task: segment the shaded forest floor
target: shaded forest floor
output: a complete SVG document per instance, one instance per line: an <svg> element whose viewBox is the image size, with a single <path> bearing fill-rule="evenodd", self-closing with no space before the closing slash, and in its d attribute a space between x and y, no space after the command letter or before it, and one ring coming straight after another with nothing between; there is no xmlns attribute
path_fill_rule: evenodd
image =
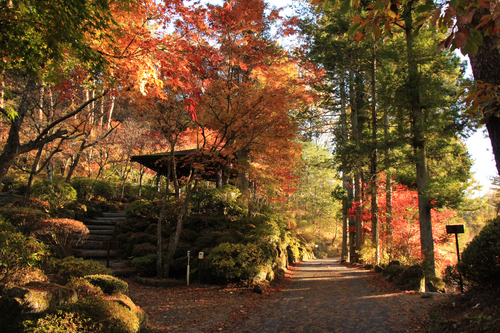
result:
<svg viewBox="0 0 500 333"><path fill-rule="evenodd" d="M361 269L341 265L335 260L313 260L297 264L288 271L285 281L258 294L247 288L207 286L195 284L188 286L165 288L142 286L129 279L130 296L136 304L145 310L149 316L149 332L331 332L420 332L429 330L429 311L443 300L449 299L449 295L429 294L422 294L414 292L398 292L378 274Z"/></svg>

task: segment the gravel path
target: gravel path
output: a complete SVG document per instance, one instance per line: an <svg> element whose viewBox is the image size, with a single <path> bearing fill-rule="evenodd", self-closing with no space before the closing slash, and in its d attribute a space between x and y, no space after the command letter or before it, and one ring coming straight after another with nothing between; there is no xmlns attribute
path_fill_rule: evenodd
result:
<svg viewBox="0 0 500 333"><path fill-rule="evenodd" d="M394 332L408 332L413 331L409 323L411 316L421 309L432 302L429 298L423 298L418 294L392 293L383 293L367 282L370 273L365 270L348 267L339 264L338 259L320 259L299 263L291 270L291 282L284 290L263 301L262 305L243 321L231 327L224 327L225 332L258 333L273 332Z"/></svg>

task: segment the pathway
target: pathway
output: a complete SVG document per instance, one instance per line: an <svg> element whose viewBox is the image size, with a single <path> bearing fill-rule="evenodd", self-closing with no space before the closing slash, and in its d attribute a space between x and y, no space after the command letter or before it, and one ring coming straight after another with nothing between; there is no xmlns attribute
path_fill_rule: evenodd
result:
<svg viewBox="0 0 500 333"><path fill-rule="evenodd" d="M127 216L122 212L114 213L108 212L104 212L102 217L97 217L84 222L89 230L89 233L85 241L73 247L73 252L76 257L81 257L87 259L94 259L106 266L108 253L107 247L111 243L117 243L113 242L116 224L125 220ZM109 265L115 275L120 276L130 275L131 271L129 261L117 259L118 255L118 250L111 245L109 253L110 258Z"/></svg>
<svg viewBox="0 0 500 333"><path fill-rule="evenodd" d="M408 303L422 303L431 301L416 294L410 295L402 293L394 294L385 294L366 283L366 279L370 273L365 270L347 267L338 263L338 259L322 259L298 263L291 271L291 282L283 291L263 301L262 305L244 321L223 331L230 332L252 333L291 332L364 332L410 332ZM411 301L406 297L412 297Z"/></svg>

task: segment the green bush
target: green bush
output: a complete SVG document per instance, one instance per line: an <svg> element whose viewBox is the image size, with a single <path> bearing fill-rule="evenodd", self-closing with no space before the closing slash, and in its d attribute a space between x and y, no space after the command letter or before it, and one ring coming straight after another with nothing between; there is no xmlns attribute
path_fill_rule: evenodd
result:
<svg viewBox="0 0 500 333"><path fill-rule="evenodd" d="M53 313L48 313L42 317L36 320L27 320L23 322L24 329L23 330L24 333L77 333L81 332L85 333L96 332L101 332L102 326L100 323L91 322L93 321L76 313L69 312L65 312L58 310Z"/></svg>
<svg viewBox="0 0 500 333"><path fill-rule="evenodd" d="M148 243L152 245L156 244L157 240L155 235L150 234L141 232L142 233L134 233L130 232L126 234L121 234L116 237L116 240L119 242L120 246L124 251L127 256L132 256L133 250L135 245L138 244Z"/></svg>
<svg viewBox="0 0 500 333"><path fill-rule="evenodd" d="M80 299L81 298L92 296L92 297L97 296L101 296L103 295L103 291L99 287L94 285L84 278L72 278L65 286L75 291Z"/></svg>
<svg viewBox="0 0 500 333"><path fill-rule="evenodd" d="M150 217L157 218L160 210L160 203L157 201L152 201L144 199L140 199L133 202L126 208L126 214L127 218L140 217Z"/></svg>
<svg viewBox="0 0 500 333"><path fill-rule="evenodd" d="M98 297L87 297L80 300L73 304L68 304L60 308L62 311L76 314L81 318L88 318L92 319L87 323L94 326L99 325L98 330L89 330L86 332L128 333L135 333L139 331L141 319L139 317L137 309L132 302L120 302L126 304L126 307L117 302ZM124 295L121 297L127 299Z"/></svg>
<svg viewBox="0 0 500 333"><path fill-rule="evenodd" d="M51 205L52 209L59 209L64 207L77 199L77 193L75 189L70 185L64 182L60 181L53 181L43 180L45 181L34 183L32 190L32 196L39 199L46 201Z"/></svg>
<svg viewBox="0 0 500 333"><path fill-rule="evenodd" d="M42 221L46 220L50 216L44 212L37 209L31 208L21 207L9 206L0 208L0 215L1 215L14 226L18 228L20 232L25 235L29 235L33 233L36 229L36 225Z"/></svg>
<svg viewBox="0 0 500 333"><path fill-rule="evenodd" d="M145 256L151 254L155 254L157 250L157 246L154 245L149 243L143 243L139 244L135 244L133 248L132 255L132 256L136 257L140 257Z"/></svg>
<svg viewBox="0 0 500 333"><path fill-rule="evenodd" d="M98 275L88 275L83 278L93 285L100 288L104 293L109 294L117 293L117 292L121 293L125 293L128 289L128 285L126 282L112 276L108 275L96 274Z"/></svg>
<svg viewBox="0 0 500 333"><path fill-rule="evenodd" d="M484 288L496 288L500 283L500 217L497 218L487 223L483 229L474 238L467 246L464 250L461 256L462 260L457 266L458 270L462 275L465 281L475 287Z"/></svg>
<svg viewBox="0 0 500 333"><path fill-rule="evenodd" d="M9 173L3 178L2 183L2 191L8 191L14 189L18 189L22 188L24 192L24 189L28 181L29 176L27 174L23 173L19 174Z"/></svg>
<svg viewBox="0 0 500 333"><path fill-rule="evenodd" d="M209 257L212 273L218 278L220 282L236 282L251 281L259 271L259 266L265 264L266 260L264 253L260 247L256 244L250 243L245 245L243 244L238 244L222 243L213 249L210 253Z"/></svg>
<svg viewBox="0 0 500 333"><path fill-rule="evenodd" d="M85 178L76 178L71 182L71 186L77 191L77 195L78 199L83 201L88 202L95 199L104 199L109 200L113 198L114 194L113 188L108 182L93 179Z"/></svg>
<svg viewBox="0 0 500 333"><path fill-rule="evenodd" d="M52 258L46 263L45 268L46 275L47 274L53 275L55 279L65 285L72 277L83 277L87 275L91 275L100 274L109 275L113 272L96 261L83 259L83 258L68 257L63 259L58 259Z"/></svg>
<svg viewBox="0 0 500 333"><path fill-rule="evenodd" d="M155 254L150 254L145 256L132 259L131 263L131 267L140 275L146 277L153 277L157 275L156 267L157 255Z"/></svg>
<svg viewBox="0 0 500 333"><path fill-rule="evenodd" d="M192 202L192 210L194 213L198 213L206 215L212 215L231 216L235 217L240 216L245 216L248 211L245 204L241 199L241 191L236 187L231 185L227 185L219 189L212 187L207 187L199 186L193 195Z"/></svg>
<svg viewBox="0 0 500 333"><path fill-rule="evenodd" d="M0 215L0 290L6 287L8 287L14 282L13 279L18 273L28 268L37 265L46 253L47 249L44 245L32 237L28 237L19 232L16 228L7 222L4 221Z"/></svg>

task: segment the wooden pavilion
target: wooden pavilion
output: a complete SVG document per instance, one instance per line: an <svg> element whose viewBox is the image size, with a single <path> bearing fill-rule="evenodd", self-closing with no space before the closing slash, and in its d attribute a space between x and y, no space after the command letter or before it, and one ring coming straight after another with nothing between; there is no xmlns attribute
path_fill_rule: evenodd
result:
<svg viewBox="0 0 500 333"><path fill-rule="evenodd" d="M211 181L216 183L218 187L222 184L224 176L232 179L237 177L237 172L228 167L225 158L211 156L196 149L176 151L174 153L176 172L178 178L189 176L194 167L201 178L207 181ZM131 157L131 162L136 162L154 171L160 176L164 176L173 179L172 173L170 172L172 164L172 155L169 151L165 153L161 153L145 155L136 155Z"/></svg>

